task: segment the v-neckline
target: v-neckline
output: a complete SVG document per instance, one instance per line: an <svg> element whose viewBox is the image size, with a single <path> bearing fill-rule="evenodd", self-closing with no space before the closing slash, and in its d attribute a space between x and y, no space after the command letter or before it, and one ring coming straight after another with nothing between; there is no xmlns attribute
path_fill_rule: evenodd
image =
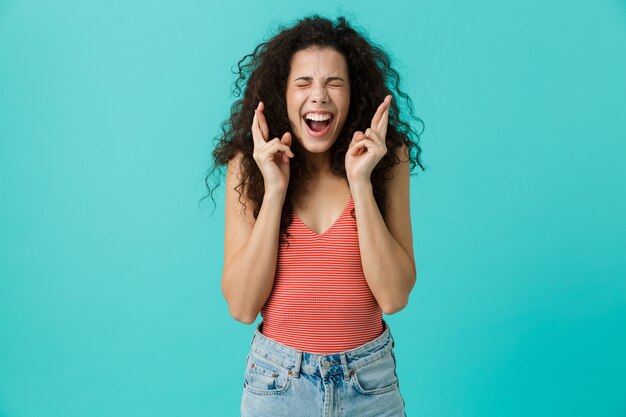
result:
<svg viewBox="0 0 626 417"><path fill-rule="evenodd" d="M303 222L294 210L293 211L294 218L302 224L305 228L305 229L316 237L320 237L324 236L330 232L344 215L350 206L352 201L352 196L350 196L347 203L342 211L335 221L331 225L327 230L320 234L319 234L314 231L307 225Z"/></svg>

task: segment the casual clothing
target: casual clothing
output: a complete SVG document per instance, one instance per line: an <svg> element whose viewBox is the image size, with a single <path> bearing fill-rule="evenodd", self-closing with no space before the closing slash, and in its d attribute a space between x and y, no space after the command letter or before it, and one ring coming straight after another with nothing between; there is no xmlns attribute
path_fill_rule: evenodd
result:
<svg viewBox="0 0 626 417"><path fill-rule="evenodd" d="M241 409L241 417L329 417L334 416L351 417L405 417L405 405L399 389L399 383L396 372L396 360L393 348L394 342L388 324L382 319L384 331L379 337L357 348L336 354L316 355L288 347L263 335L263 322L259 323L252 339L251 348L247 358Z"/></svg>
<svg viewBox="0 0 626 417"><path fill-rule="evenodd" d="M263 335L298 350L321 354L340 352L355 348L380 336L383 331L382 312L367 283L362 269L356 220L353 216L354 203L351 197L341 215L329 229L320 235L312 231L293 212L291 225L286 229L288 239L279 245L275 278L272 292L261 311L264 323Z"/></svg>
<svg viewBox="0 0 626 417"><path fill-rule="evenodd" d="M242 417L329 417L333 416L350 417L404 417L404 401L399 390L393 339L388 325L382 318L382 312L366 282L361 263L356 221L353 215L354 203L351 197L347 205L335 223L326 231L319 235L311 230L292 212L292 222L287 229L287 240L279 243L276 273L272 292L261 311L263 320L256 328L246 362L241 410Z"/></svg>

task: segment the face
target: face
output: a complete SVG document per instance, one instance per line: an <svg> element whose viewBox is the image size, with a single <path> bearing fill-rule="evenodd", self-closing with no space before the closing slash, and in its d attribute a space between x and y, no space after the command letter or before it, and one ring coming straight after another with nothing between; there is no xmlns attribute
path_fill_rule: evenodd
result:
<svg viewBox="0 0 626 417"><path fill-rule="evenodd" d="M350 102L350 89L347 63L343 55L334 49L328 48L311 47L297 52L292 56L290 72L287 82L286 95L287 111L293 134L300 140L306 150L312 153L324 153L333 145L342 129L346 119Z"/></svg>

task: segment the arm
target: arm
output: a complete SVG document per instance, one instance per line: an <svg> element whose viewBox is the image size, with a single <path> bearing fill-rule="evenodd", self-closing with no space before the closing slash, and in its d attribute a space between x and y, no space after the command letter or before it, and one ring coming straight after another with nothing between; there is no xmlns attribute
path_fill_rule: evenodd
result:
<svg viewBox="0 0 626 417"><path fill-rule="evenodd" d="M274 283L281 212L285 194L278 192L265 194L259 214L255 222L251 212L251 204L246 202L248 209L244 212L235 187L238 183L239 165L240 156L229 161L226 179L224 268L222 278L222 292L228 304L231 316L238 321L248 324L253 323L270 294Z"/></svg>
<svg viewBox="0 0 626 417"><path fill-rule="evenodd" d="M245 193L241 197L247 209L239 202L239 194L235 188L240 180L241 155L237 155L229 162L226 177L224 268L222 279L222 292L228 304L231 316L237 320L249 324L253 323L269 296L273 287L276 265L282 208L286 194L290 173L289 159L294 156L290 149L292 135L288 132L281 137L268 140L269 131L263 114L264 104L259 103L254 116L251 130L254 143L254 151L253 156L263 176L265 192L256 221L252 213L252 203L245 200Z"/></svg>
<svg viewBox="0 0 626 417"><path fill-rule="evenodd" d="M392 314L407 306L409 295L416 281L416 271L414 258L410 214L409 185L409 165L402 148L398 149L401 162L392 169L393 178L388 181L386 190L389 200L386 216L388 220L386 224L382 217L374 198L371 182L354 182L350 184L351 192L354 200L362 265L367 282L374 296L385 314Z"/></svg>

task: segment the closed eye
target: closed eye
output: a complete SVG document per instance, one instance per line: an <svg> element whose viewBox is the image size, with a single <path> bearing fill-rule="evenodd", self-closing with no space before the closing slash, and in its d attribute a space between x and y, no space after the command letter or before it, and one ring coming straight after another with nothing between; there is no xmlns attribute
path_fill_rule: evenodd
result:
<svg viewBox="0 0 626 417"><path fill-rule="evenodd" d="M344 87L343 86L343 84L339 83L331 83L333 84L328 84L329 87L338 88ZM312 85L309 83L305 84L296 84L296 87L300 88L309 87Z"/></svg>

